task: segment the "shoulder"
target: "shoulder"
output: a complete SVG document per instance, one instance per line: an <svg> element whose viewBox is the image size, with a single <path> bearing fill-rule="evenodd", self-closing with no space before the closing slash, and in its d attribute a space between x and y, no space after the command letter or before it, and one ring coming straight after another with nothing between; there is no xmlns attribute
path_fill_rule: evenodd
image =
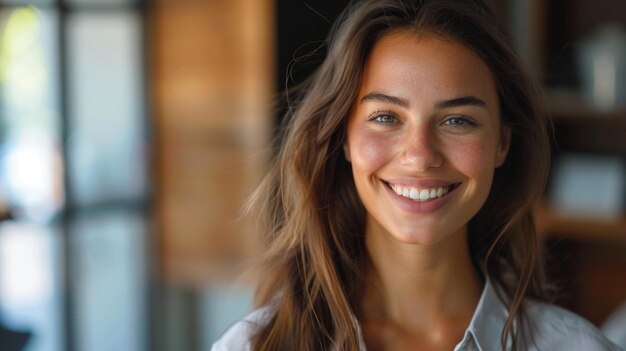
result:
<svg viewBox="0 0 626 351"><path fill-rule="evenodd" d="M252 312L242 319L234 324L224 332L220 338L212 346L211 351L247 351L251 350L251 340L257 330L265 324L272 316L275 310L270 306L266 306Z"/></svg>
<svg viewBox="0 0 626 351"><path fill-rule="evenodd" d="M527 311L532 332L532 340L538 350L570 350L574 351L578 350L585 351L619 351L621 349L612 343L592 324L588 321L574 313L554 305L538 302L529 302L527 305Z"/></svg>

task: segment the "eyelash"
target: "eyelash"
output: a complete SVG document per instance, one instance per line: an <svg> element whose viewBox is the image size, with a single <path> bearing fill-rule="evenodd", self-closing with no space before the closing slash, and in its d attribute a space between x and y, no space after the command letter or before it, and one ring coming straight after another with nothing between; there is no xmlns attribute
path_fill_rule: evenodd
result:
<svg viewBox="0 0 626 351"><path fill-rule="evenodd" d="M398 122L398 119L393 112L385 110L379 110L372 113L368 118L368 120L380 125L385 126L390 126ZM463 128L474 127L478 124L470 117L463 115L452 115L444 120L441 125L449 125L454 127ZM378 120L382 117L388 117L394 120L391 121L384 122L380 120Z"/></svg>
<svg viewBox="0 0 626 351"><path fill-rule="evenodd" d="M447 125L449 125L457 127L472 127L477 126L477 123L471 118L467 116L461 115L454 115L444 120L442 124ZM448 123L451 121L459 121L456 123Z"/></svg>
<svg viewBox="0 0 626 351"><path fill-rule="evenodd" d="M389 126L397 122L398 122L398 118L396 117L394 113L391 112L386 110L380 110L373 112L368 118L368 120L380 125L385 126ZM394 120L391 121L385 122L379 120L378 119L382 117L388 117Z"/></svg>

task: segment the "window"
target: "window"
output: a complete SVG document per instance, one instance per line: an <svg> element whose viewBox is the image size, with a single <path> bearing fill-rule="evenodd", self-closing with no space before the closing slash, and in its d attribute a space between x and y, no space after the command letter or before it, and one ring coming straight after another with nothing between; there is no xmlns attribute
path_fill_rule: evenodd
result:
<svg viewBox="0 0 626 351"><path fill-rule="evenodd" d="M85 0L49 1L0 0L0 199L13 213L14 219L0 223L0 324L12 330L32 332L26 350L149 350L148 261L151 256L148 232L149 190L148 171L149 131L146 115L143 28L146 5L142 2L123 0Z"/></svg>

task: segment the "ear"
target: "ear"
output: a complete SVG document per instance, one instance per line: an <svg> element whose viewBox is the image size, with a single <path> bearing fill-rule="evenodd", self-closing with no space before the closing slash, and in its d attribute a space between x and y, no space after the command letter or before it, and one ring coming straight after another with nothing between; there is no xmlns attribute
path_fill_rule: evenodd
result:
<svg viewBox="0 0 626 351"><path fill-rule="evenodd" d="M351 161L350 152L350 148L347 140L346 140L343 145L344 156L346 160L350 163Z"/></svg>
<svg viewBox="0 0 626 351"><path fill-rule="evenodd" d="M501 137L496 156L496 168L500 167L506 159L510 146L511 140L511 136L512 132L510 126L502 126L501 131Z"/></svg>

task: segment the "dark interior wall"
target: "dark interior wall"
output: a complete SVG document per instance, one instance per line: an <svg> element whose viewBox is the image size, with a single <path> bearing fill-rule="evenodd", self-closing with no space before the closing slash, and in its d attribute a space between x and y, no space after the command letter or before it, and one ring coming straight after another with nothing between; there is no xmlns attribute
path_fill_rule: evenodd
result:
<svg viewBox="0 0 626 351"><path fill-rule="evenodd" d="M287 85L291 87L308 77L322 61L326 52L324 43L333 22L350 1L346 0L276 0L277 50L277 86L280 93L284 92ZM277 114L279 121L285 110L284 101L279 107Z"/></svg>
<svg viewBox="0 0 626 351"><path fill-rule="evenodd" d="M278 79L278 86L281 92L285 89L285 81L290 62L294 63L291 71L296 82L300 81L309 75L323 59L325 51L324 47L315 55L309 59L303 60L306 55L323 45L333 22L347 4L348 0L276 0L277 17Z"/></svg>

